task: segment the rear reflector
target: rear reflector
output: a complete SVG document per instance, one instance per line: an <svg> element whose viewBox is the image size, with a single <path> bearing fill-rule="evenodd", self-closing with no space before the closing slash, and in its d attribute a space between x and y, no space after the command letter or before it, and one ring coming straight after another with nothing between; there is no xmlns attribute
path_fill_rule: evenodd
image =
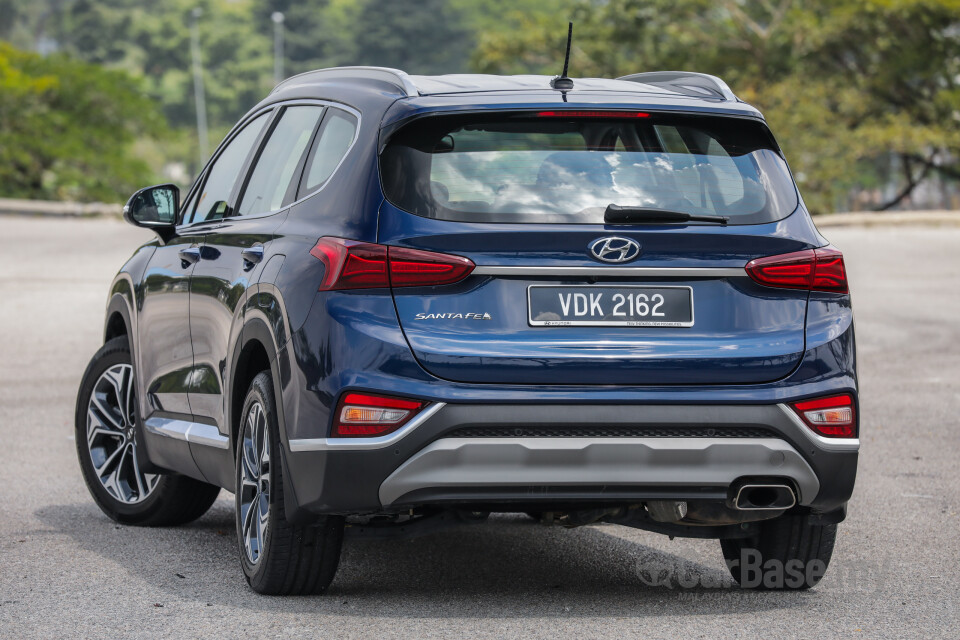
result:
<svg viewBox="0 0 960 640"><path fill-rule="evenodd" d="M397 430L426 406L424 402L387 396L351 393L342 396L336 408L331 437L373 437L385 435Z"/></svg>
<svg viewBox="0 0 960 640"><path fill-rule="evenodd" d="M744 267L752 279L761 284L773 287L788 288L845 293L849 292L842 252L830 247L826 247L760 258L751 261Z"/></svg>
<svg viewBox="0 0 960 640"><path fill-rule="evenodd" d="M466 277L476 268L472 261L463 257L406 248L359 242L333 237L324 237L319 240L309 253L324 263L326 270L319 290L334 290L397 287L432 286L456 283Z"/></svg>
<svg viewBox="0 0 960 640"><path fill-rule="evenodd" d="M856 426L853 400L849 394L838 395L793 403L792 407L805 423L819 435L835 438L851 438L856 436Z"/></svg>
<svg viewBox="0 0 960 640"><path fill-rule="evenodd" d="M578 118L648 118L651 114L644 112L618 111L610 111L592 110L588 111L578 110L563 110L559 111L542 111L537 113L537 117L555 117Z"/></svg>

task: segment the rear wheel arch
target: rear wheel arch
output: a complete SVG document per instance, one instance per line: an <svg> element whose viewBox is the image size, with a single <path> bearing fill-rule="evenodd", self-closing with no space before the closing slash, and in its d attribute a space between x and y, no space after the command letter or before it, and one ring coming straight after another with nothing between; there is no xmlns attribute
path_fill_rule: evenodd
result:
<svg viewBox="0 0 960 640"><path fill-rule="evenodd" d="M270 371L275 393L279 398L280 388L276 363L277 359L277 351L270 332L266 324L259 320L252 320L244 326L233 352L232 361L232 375L228 405L228 421L231 431L231 442L235 451L238 436L242 406L252 381L261 371ZM282 409L278 408L280 426L283 433L283 422Z"/></svg>
<svg viewBox="0 0 960 640"><path fill-rule="evenodd" d="M229 389L227 424L230 424L231 450L236 454L241 424L243 405L252 382L261 371L269 371L273 386L277 416L280 445L276 455L283 468L282 476L283 488L286 497L285 510L288 518L295 520L298 515L298 503L294 487L291 482L284 449L287 442L278 351L271 331L263 320L253 319L244 325L241 335L236 344L232 356L233 372Z"/></svg>

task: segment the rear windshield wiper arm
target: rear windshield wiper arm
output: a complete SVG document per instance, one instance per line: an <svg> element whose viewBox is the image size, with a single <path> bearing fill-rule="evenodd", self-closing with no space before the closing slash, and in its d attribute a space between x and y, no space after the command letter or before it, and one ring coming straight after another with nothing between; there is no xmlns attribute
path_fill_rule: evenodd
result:
<svg viewBox="0 0 960 640"><path fill-rule="evenodd" d="M640 223L672 223L695 222L706 222L726 225L729 219L725 216L713 215L701 215L669 210L644 207L628 206L621 206L614 204L609 204L605 210L604 221L608 223L617 224Z"/></svg>

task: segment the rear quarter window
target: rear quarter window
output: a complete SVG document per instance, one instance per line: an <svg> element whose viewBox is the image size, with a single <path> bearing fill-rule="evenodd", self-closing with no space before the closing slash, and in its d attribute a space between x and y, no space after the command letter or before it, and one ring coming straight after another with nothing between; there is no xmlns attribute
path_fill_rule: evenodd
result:
<svg viewBox="0 0 960 640"><path fill-rule="evenodd" d="M330 106L327 111L308 157L300 190L299 197L312 193L322 187L334 172L350 148L356 136L358 122L356 117L345 111Z"/></svg>

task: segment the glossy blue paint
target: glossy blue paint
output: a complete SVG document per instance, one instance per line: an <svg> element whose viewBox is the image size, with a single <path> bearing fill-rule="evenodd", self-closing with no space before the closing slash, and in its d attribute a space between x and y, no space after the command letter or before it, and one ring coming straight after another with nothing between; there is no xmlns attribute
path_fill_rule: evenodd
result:
<svg viewBox="0 0 960 640"><path fill-rule="evenodd" d="M804 322L808 294L804 291L773 289L756 284L741 272L741 277L608 277L600 267L596 276L474 276L453 286L430 289L399 289L393 293L403 331L419 362L438 378L465 382L531 384L736 384L769 382L787 376L799 363L804 350ZM807 223L807 213L800 209L780 221L756 225L569 225L460 223L422 218L385 203L381 208L381 242L456 254L486 266L527 266L604 267L590 256L586 247L598 237L614 234L636 240L642 247L640 256L628 264L632 267L675 268L743 268L751 259L817 247L819 238ZM557 327L529 326L527 319L527 287L546 284L583 285L619 284L692 287L695 326L679 328L627 327ZM490 320L422 320L417 315L469 313L489 314Z"/></svg>
<svg viewBox="0 0 960 640"><path fill-rule="evenodd" d="M299 416L297 421L286 424L289 438L323 438L328 432L332 407L339 395L347 390L378 392L450 403L494 402L560 404L568 403L689 404L759 404L778 403L836 392L857 390L852 322L830 340L802 351L798 364L783 379L757 384L649 384L591 385L575 380L565 384L526 385L497 382L476 384L446 381L425 371L409 349L392 310L389 293L383 289L364 292L319 292L305 325L295 333L290 344L300 383L283 389L286 414ZM838 294L825 294L835 299L813 303L822 310L837 303Z"/></svg>
<svg viewBox="0 0 960 640"><path fill-rule="evenodd" d="M336 400L347 390L367 391L448 403L690 405L769 404L857 390L853 319L849 295L770 289L744 276L702 275L697 277L513 276L473 275L455 285L401 290L318 291L324 265L308 252L322 235L463 255L482 266L603 267L587 253L588 243L607 234L639 241L643 251L630 267L740 269L751 259L826 245L803 206L782 220L756 225L584 225L463 223L429 219L407 213L385 201L379 178L378 152L394 125L434 112L595 107L697 112L762 119L748 104L649 93L580 89L564 94L553 90L495 91L407 97L389 86L344 80L321 82L304 78L282 85L250 113L295 101L326 100L349 106L361 114L357 140L330 182L310 197L284 205L283 213L181 228L168 240L151 243L119 278L133 285L114 292L129 308L127 322L137 360L143 418L155 413L212 422L226 435L236 428L234 385L239 350L251 340L264 342L280 403L281 440L327 437ZM572 327L529 327L525 291L530 284L615 284L685 286L693 288L695 324L688 328ZM332 470L349 469L358 474L369 466L358 454L315 454L301 459L286 452L292 473L285 477L312 512L351 512L350 478L331 476ZM232 455L195 454L179 460L167 450L160 466L225 484L232 475ZM491 319L440 323L415 320L418 313L488 313ZM207 251L196 267L181 265L176 251L196 244ZM263 246L263 261L247 271L239 252L255 243ZM830 504L845 501L852 489L852 469L832 495ZM404 457L387 450L376 468L400 465ZM296 515L300 506L291 498L287 513ZM259 281L264 265L273 265L266 280Z"/></svg>

